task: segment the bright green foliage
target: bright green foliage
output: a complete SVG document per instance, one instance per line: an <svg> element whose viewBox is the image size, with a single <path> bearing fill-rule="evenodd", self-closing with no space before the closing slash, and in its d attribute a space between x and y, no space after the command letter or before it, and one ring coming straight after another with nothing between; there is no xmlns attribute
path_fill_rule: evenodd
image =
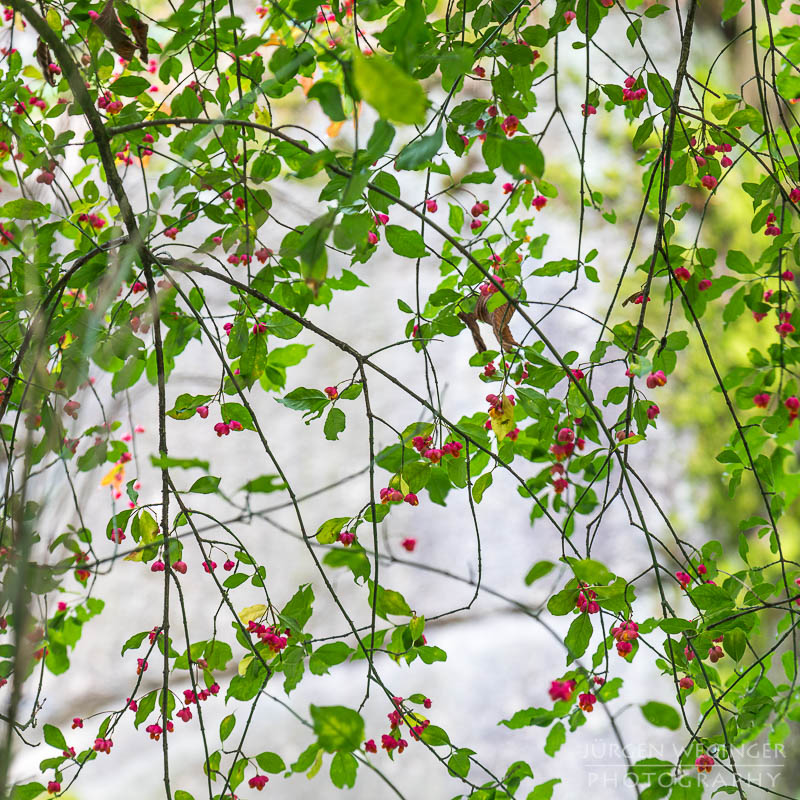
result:
<svg viewBox="0 0 800 800"><path fill-rule="evenodd" d="M2 93L0 244L0 428L6 465L0 526L0 670L11 731L0 753L0 794L19 800L59 793L86 768L101 768L121 725L163 744L215 703L226 709L207 726L194 765L220 798L302 774L348 790L384 758L430 758L461 798L549 800L563 779L542 780L549 758L488 765L468 730L448 730L445 713L422 692L398 698L393 677L411 663L459 679L459 666L437 642L437 624L453 613L468 615L484 590L552 640L558 658L532 655L525 680L531 705L509 714L487 701L482 713L511 731L543 727L544 754L554 759L600 705L623 748L627 682L633 659L651 659L664 683L633 717L681 738L680 755L628 763L643 797L700 798L705 784L680 774L714 766L730 780L720 791L745 797L734 750L767 734L772 747L783 745L800 713L796 658L798 583L796 528L800 339L795 271L800 268L800 134L792 108L800 90L798 26L784 25L778 0L725 0L716 23L748 19L736 32L754 63L733 81L717 65L742 70L741 52L697 53L698 5L609 0L437 4L431 0L269 3L254 10L242 1L61 3L9 0L0 81ZM753 500L721 541L688 534L645 468L659 464L671 387L691 385L700 370L718 419L706 460L733 501ZM53 724L43 697L62 680L77 646L117 648L137 682L109 708L86 716L94 747L71 753L69 729ZM297 686L333 685L344 675L365 683L363 706L313 704L295 713L314 739L302 752L249 735L257 703L295 701ZM483 583L485 517L501 502L504 532L533 528L537 551L534 563L503 563L505 586ZM339 453L327 492L299 493L277 440L289 429ZM102 589L122 569L141 576L141 600L157 618L113 620L119 640L92 642ZM400 563L449 583L459 582L475 595L448 610L386 574ZM427 511L438 504L455 519L447 564L428 563L416 549ZM267 535L295 537L314 576L285 591L291 565L268 563L261 549ZM42 781L12 782L12 731L43 744ZM344 326L335 309L346 291L385 323L388 341L362 343L360 315ZM196 619L184 592L199 587L216 601L213 619ZM628 560L606 564L609 514ZM107 513L85 503L78 484L108 493ZM313 385L312 363L340 370L328 387ZM355 503L332 490L366 474ZM148 446L131 425L134 408L155 435ZM442 363L461 370L455 390L438 381ZM735 207L736 242L714 235ZM559 333L577 313L584 327L574 343ZM253 474L233 483L223 467L235 460ZM294 530L268 515L285 506L295 511ZM202 385L187 393L181 381L200 363ZM396 392L411 405L381 408L384 391ZM667 66L646 48L652 39L670 53ZM452 339L470 340L477 351L462 359ZM370 285L386 262L389 291ZM571 214L576 236L552 236ZM612 160L617 171L607 191L601 174ZM53 516L53 486L69 499ZM420 381L398 377L401 356ZM456 418L452 393L473 410ZM158 489L140 496L145 475Z"/></svg>

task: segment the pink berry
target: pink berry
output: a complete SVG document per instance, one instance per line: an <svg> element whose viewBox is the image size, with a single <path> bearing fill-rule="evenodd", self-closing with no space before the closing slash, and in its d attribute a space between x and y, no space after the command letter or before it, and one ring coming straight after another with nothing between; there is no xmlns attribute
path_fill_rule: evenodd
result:
<svg viewBox="0 0 800 800"><path fill-rule="evenodd" d="M757 394L753 399L753 403L759 408L766 408L769 404L769 397L770 397L768 392L762 392L761 394Z"/></svg>
<svg viewBox="0 0 800 800"><path fill-rule="evenodd" d="M701 180L702 185L709 190L713 190L717 186L718 182L714 176L707 174L702 177Z"/></svg>
<svg viewBox="0 0 800 800"><path fill-rule="evenodd" d="M568 444L573 442L575 438L574 431L570 428L562 428L557 435L557 440L562 444Z"/></svg>

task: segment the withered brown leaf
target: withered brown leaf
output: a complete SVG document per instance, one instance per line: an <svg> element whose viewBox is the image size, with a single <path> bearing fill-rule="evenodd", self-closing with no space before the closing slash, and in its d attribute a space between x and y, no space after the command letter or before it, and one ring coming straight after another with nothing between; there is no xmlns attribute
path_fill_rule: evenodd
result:
<svg viewBox="0 0 800 800"><path fill-rule="evenodd" d="M122 21L129 27L140 52L140 56L143 62L147 61L149 53L148 49L147 36L149 27L147 23L143 22L139 16L133 12L122 17Z"/></svg>
<svg viewBox="0 0 800 800"><path fill-rule="evenodd" d="M504 351L510 351L519 344L513 337L508 324L515 308L507 302L490 313L487 306L490 296L482 296L477 301L475 312L471 313L462 312L457 315L467 326L471 332L478 352L484 352L487 348L484 342L477 324L477 320L491 325L498 342Z"/></svg>
<svg viewBox="0 0 800 800"><path fill-rule="evenodd" d="M484 352L488 349L483 339L477 322L475 313L459 312L458 316L465 324L470 329L476 349L479 353Z"/></svg>
<svg viewBox="0 0 800 800"><path fill-rule="evenodd" d="M100 29L117 54L127 61L131 60L136 50L136 44L130 39L117 16L113 0L108 0L99 16L94 20L94 24Z"/></svg>
<svg viewBox="0 0 800 800"><path fill-rule="evenodd" d="M643 295L643 291L639 290L628 297L621 302L623 307L630 303L637 301Z"/></svg>
<svg viewBox="0 0 800 800"><path fill-rule="evenodd" d="M48 45L39 37L36 49L36 56L37 62L42 70L43 76L47 83L51 86L56 86L56 79L49 69L52 62L51 54Z"/></svg>

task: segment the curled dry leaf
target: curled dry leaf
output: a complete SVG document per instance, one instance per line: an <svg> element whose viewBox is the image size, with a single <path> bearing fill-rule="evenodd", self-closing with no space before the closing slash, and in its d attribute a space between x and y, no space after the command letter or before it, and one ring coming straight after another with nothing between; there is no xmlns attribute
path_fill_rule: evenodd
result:
<svg viewBox="0 0 800 800"><path fill-rule="evenodd" d="M36 56L37 62L42 70L43 76L47 83L51 86L56 86L56 81L55 76L51 73L50 66L52 60L50 51L46 43L39 37L36 49Z"/></svg>
<svg viewBox="0 0 800 800"><path fill-rule="evenodd" d="M143 62L146 62L149 54L147 41L148 27L147 23L143 22L133 11L122 17L122 21L130 28L137 46L139 47L140 55Z"/></svg>
<svg viewBox="0 0 800 800"><path fill-rule="evenodd" d="M458 316L465 324L469 329L472 335L474 343L478 352L484 352L488 349L482 337L479 326L478 327L476 316L474 312L459 312Z"/></svg>
<svg viewBox="0 0 800 800"><path fill-rule="evenodd" d="M622 305L623 307L630 303L635 302L643 296L643 291L640 290L632 294L622 301Z"/></svg>
<svg viewBox="0 0 800 800"><path fill-rule="evenodd" d="M459 317L471 331L476 348L480 352L485 352L487 348L481 334L477 320L491 325L496 338L502 350L509 351L520 344L515 341L508 324L514 312L514 307L507 303L503 304L492 312L489 312L487 306L490 296L480 296L477 302L475 311L470 313L464 312L458 313Z"/></svg>
<svg viewBox="0 0 800 800"><path fill-rule="evenodd" d="M106 4L94 23L102 32L117 54L127 61L132 59L138 46L142 60L146 61L148 55L147 42L147 34L148 26L132 13L127 16L126 22L134 36L135 42L129 37L117 15L114 4L114 0L107 0Z"/></svg>

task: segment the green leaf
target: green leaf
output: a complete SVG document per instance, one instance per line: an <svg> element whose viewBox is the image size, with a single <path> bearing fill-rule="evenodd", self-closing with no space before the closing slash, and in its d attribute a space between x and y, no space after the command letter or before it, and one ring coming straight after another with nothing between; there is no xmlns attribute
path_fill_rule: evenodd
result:
<svg viewBox="0 0 800 800"><path fill-rule="evenodd" d="M376 53L367 58L358 50L354 50L353 60L355 85L362 98L374 108L383 119L393 122L420 125L424 123L427 105L426 95L420 83L384 57Z"/></svg>
<svg viewBox="0 0 800 800"><path fill-rule="evenodd" d="M527 800L551 800L555 786L562 781L560 778L554 778L536 786L527 796Z"/></svg>
<svg viewBox="0 0 800 800"><path fill-rule="evenodd" d="M157 456L151 455L150 460L152 465L159 468L182 468L186 469L197 468L207 470L210 462L195 458L177 458L170 456Z"/></svg>
<svg viewBox="0 0 800 800"><path fill-rule="evenodd" d="M173 408L165 413L173 419L182 420L188 419L195 415L197 408L204 405L209 401L211 396L207 395L202 395L180 394L176 400Z"/></svg>
<svg viewBox="0 0 800 800"><path fill-rule="evenodd" d="M36 201L24 198L20 198L4 204L0 212L1 216L13 219L23 219L30 220L46 216L50 214L50 206Z"/></svg>
<svg viewBox="0 0 800 800"><path fill-rule="evenodd" d="M647 783L654 784L660 787L668 787L671 782L670 774L673 768L673 764L665 760L654 758L646 758L637 762L629 769L629 773L636 779L637 783ZM663 793L654 795L656 797L663 796Z"/></svg>
<svg viewBox="0 0 800 800"><path fill-rule="evenodd" d="M363 549L356 545L352 545L348 548L340 548L334 549L327 553L323 559L323 563L334 568L339 567L347 567L352 573L357 583L359 578L363 580L369 577L371 570L370 563Z"/></svg>
<svg viewBox="0 0 800 800"><path fill-rule="evenodd" d="M56 727L46 723L43 727L44 737L46 743L62 751L68 749L66 740L62 732Z"/></svg>
<svg viewBox="0 0 800 800"><path fill-rule="evenodd" d="M491 184L496 180L497 176L495 173L486 171L487 172L474 172L464 176L461 180L461 184Z"/></svg>
<svg viewBox="0 0 800 800"><path fill-rule="evenodd" d="M278 402L290 409L313 412L321 411L329 402L329 398L320 390L301 387L291 391L284 398L275 398Z"/></svg>
<svg viewBox="0 0 800 800"><path fill-rule="evenodd" d="M592 559L582 559L584 560L574 561L570 560L570 565L573 570L575 575L579 580L591 585L605 585L614 580L614 575L601 563Z"/></svg>
<svg viewBox="0 0 800 800"><path fill-rule="evenodd" d="M744 631L739 628L734 628L724 633L723 646L726 653L732 657L737 662L741 660L746 650L747 641L747 637Z"/></svg>
<svg viewBox="0 0 800 800"><path fill-rule="evenodd" d="M752 263L746 254L740 251L735 250L731 250L727 253L726 260L726 266L733 271L742 274L752 274L756 271Z"/></svg>
<svg viewBox="0 0 800 800"><path fill-rule="evenodd" d="M346 120L346 116L343 110L340 93L338 88L332 81L320 80L313 84L307 95L308 98L318 100L325 114L333 121L342 121Z"/></svg>
<svg viewBox="0 0 800 800"><path fill-rule="evenodd" d="M654 73L648 73L647 78L647 86L651 94L655 103L662 108L666 108L671 105L673 92L669 81L661 75Z"/></svg>
<svg viewBox="0 0 800 800"><path fill-rule="evenodd" d="M358 763L355 757L350 753L340 751L335 754L331 762L330 769L330 777L333 784L338 788L352 788L355 784L357 773Z"/></svg>
<svg viewBox="0 0 800 800"><path fill-rule="evenodd" d="M33 782L27 784L15 786L11 794L10 800L33 800L38 797L46 791L45 786L37 782Z"/></svg>
<svg viewBox="0 0 800 800"><path fill-rule="evenodd" d="M269 493L286 489L286 485L278 475L264 475L251 480L241 487L240 491L244 491L252 493Z"/></svg>
<svg viewBox="0 0 800 800"><path fill-rule="evenodd" d="M557 722L551 729L548 734L544 748L544 752L552 758L566 741L566 729L562 722Z"/></svg>
<svg viewBox="0 0 800 800"><path fill-rule="evenodd" d="M721 16L722 21L727 21L737 15L745 5L745 0L724 0Z"/></svg>
<svg viewBox="0 0 800 800"><path fill-rule="evenodd" d="M342 706L319 707L311 704L310 711L319 746L328 752L345 751L347 752L357 750L364 738L364 720L356 711Z"/></svg>
<svg viewBox="0 0 800 800"><path fill-rule="evenodd" d="M449 772L461 778L466 778L471 768L471 762L469 758L470 751L458 750L449 758L448 763Z"/></svg>
<svg viewBox="0 0 800 800"><path fill-rule="evenodd" d="M427 163L433 159L442 145L443 137L443 131L441 127L432 134L415 139L401 150L395 162L399 170L413 170Z"/></svg>
<svg viewBox="0 0 800 800"><path fill-rule="evenodd" d="M642 148L649 138L653 130L653 119L649 117L644 120L638 128L633 139L632 145L635 150Z"/></svg>
<svg viewBox="0 0 800 800"><path fill-rule="evenodd" d="M344 518L340 517L338 518L331 518L322 524L317 531L316 535L317 541L321 544L330 544L336 541L338 535L350 520L350 517Z"/></svg>
<svg viewBox="0 0 800 800"><path fill-rule="evenodd" d="M692 599L700 609L708 611L714 611L733 606L733 602L729 595L720 587L710 584L702 584L689 591L689 593Z"/></svg>
<svg viewBox="0 0 800 800"><path fill-rule="evenodd" d="M655 726L667 728L671 730L678 730L681 725L681 719L679 713L672 707L666 704L655 701L651 701L641 706L642 713L646 720Z"/></svg>
<svg viewBox="0 0 800 800"><path fill-rule="evenodd" d="M577 589L573 588L567 588L551 596L547 603L547 607L551 614L555 616L563 616L569 613L575 608L578 595Z"/></svg>
<svg viewBox="0 0 800 800"><path fill-rule="evenodd" d="M269 366L281 367L285 368L299 364L305 357L311 347L310 345L292 344L287 346L274 349L270 351L267 362Z"/></svg>
<svg viewBox="0 0 800 800"><path fill-rule="evenodd" d="M234 715L230 714L223 718L220 724L219 733L221 742L228 738L235 726L236 720Z"/></svg>
<svg viewBox="0 0 800 800"><path fill-rule="evenodd" d="M339 408L333 407L328 414L324 426L324 433L327 440L338 440L339 433L345 430L346 422L345 414Z"/></svg>
<svg viewBox="0 0 800 800"><path fill-rule="evenodd" d="M503 167L514 177L535 178L541 177L544 171L544 158L537 144L529 137L522 136L504 140L501 155Z"/></svg>
<svg viewBox="0 0 800 800"><path fill-rule="evenodd" d="M241 758L235 762L229 776L229 784L232 790L233 789L237 788L244 778L244 772L247 765L247 759Z"/></svg>
<svg viewBox="0 0 800 800"><path fill-rule="evenodd" d="M658 623L660 629L666 633L676 635L684 633L686 631L694 631L696 628L695 623L684 619L676 618L663 619Z"/></svg>
<svg viewBox="0 0 800 800"><path fill-rule="evenodd" d="M377 587L377 596L375 600L375 610L377 615L385 619L390 615L409 616L413 616L413 613L403 595L396 591L387 589L379 585ZM373 582L369 580L369 601L371 607L373 603Z"/></svg>
<svg viewBox="0 0 800 800"><path fill-rule="evenodd" d="M542 708L532 707L527 709L519 710L508 720L503 720L499 723L513 730L531 726L547 727L551 724L556 715L553 710Z"/></svg>
<svg viewBox="0 0 800 800"><path fill-rule="evenodd" d="M311 655L309 662L309 669L313 674L320 675L327 674L330 667L343 663L350 655L354 652L352 648L343 642L336 642L323 645L315 650Z"/></svg>
<svg viewBox="0 0 800 800"><path fill-rule="evenodd" d="M264 686L268 676L263 666L260 661L253 659L248 665L244 675L234 675L230 682L226 695L226 699L231 698L245 702L254 698Z"/></svg>
<svg viewBox="0 0 800 800"><path fill-rule="evenodd" d="M423 237L418 231L409 230L398 225L388 225L386 228L386 238L390 246L394 252L401 256L412 258L421 258L427 256L427 251Z"/></svg>
<svg viewBox="0 0 800 800"><path fill-rule="evenodd" d="M190 793L183 790L176 790L174 794L174 800L194 800L194 797Z"/></svg>
<svg viewBox="0 0 800 800"><path fill-rule="evenodd" d="M567 664L579 658L585 653L590 641L593 630L592 622L588 613L580 613L571 624L565 639L565 645L567 649Z"/></svg>
<svg viewBox="0 0 800 800"><path fill-rule="evenodd" d="M480 503L486 490L492 485L493 477L491 472L487 472L479 477L475 482L472 488L472 496L475 503Z"/></svg>
<svg viewBox="0 0 800 800"><path fill-rule="evenodd" d="M125 652L130 649L137 649L149 634L149 631L138 633L130 637L125 643L122 648L121 655L124 655Z"/></svg>
<svg viewBox="0 0 800 800"><path fill-rule="evenodd" d="M363 386L361 382L355 382L340 393L339 398L345 400L352 400L358 398L362 392Z"/></svg>
<svg viewBox="0 0 800 800"><path fill-rule="evenodd" d="M447 659L447 654L443 649L435 646L423 645L417 648L417 652L421 660L426 664L431 664L435 662L446 661Z"/></svg>
<svg viewBox="0 0 800 800"><path fill-rule="evenodd" d="M221 478L213 476L203 476L195 481L189 489L190 492L208 494L215 493L218 489Z"/></svg>
<svg viewBox="0 0 800 800"><path fill-rule="evenodd" d="M742 98L737 95L727 95L711 105L711 112L719 121L725 121L736 109Z"/></svg>
<svg viewBox="0 0 800 800"><path fill-rule="evenodd" d="M128 97L136 97L146 91L150 86L150 82L145 78L138 76L131 75L121 77L115 80L112 87L113 92L118 95Z"/></svg>
<svg viewBox="0 0 800 800"><path fill-rule="evenodd" d="M432 746L449 746L450 744L449 736L443 728L433 725L429 725L423 732L420 737L423 742Z"/></svg>
<svg viewBox="0 0 800 800"><path fill-rule="evenodd" d="M312 607L314 599L314 594L310 585L301 585L280 613L281 618L283 619L298 631L301 631L312 615Z"/></svg>
<svg viewBox="0 0 800 800"><path fill-rule="evenodd" d="M155 707L158 692L157 690L153 690L141 698L138 702L138 707L133 725L138 729L139 725L151 714Z"/></svg>
<svg viewBox="0 0 800 800"><path fill-rule="evenodd" d="M395 130L390 124L383 120L379 119L375 125L367 143L367 149L365 162L370 163L376 160L381 156L385 154L391 145L395 135Z"/></svg>
<svg viewBox="0 0 800 800"><path fill-rule="evenodd" d="M537 580L547 575L552 570L555 565L552 561L543 560L542 561L536 562L525 576L525 584L529 586Z"/></svg>
<svg viewBox="0 0 800 800"><path fill-rule="evenodd" d="M286 766L282 758L277 754L273 752L265 751L256 756L256 760L260 768L265 772L272 774L280 773L286 770Z"/></svg>

